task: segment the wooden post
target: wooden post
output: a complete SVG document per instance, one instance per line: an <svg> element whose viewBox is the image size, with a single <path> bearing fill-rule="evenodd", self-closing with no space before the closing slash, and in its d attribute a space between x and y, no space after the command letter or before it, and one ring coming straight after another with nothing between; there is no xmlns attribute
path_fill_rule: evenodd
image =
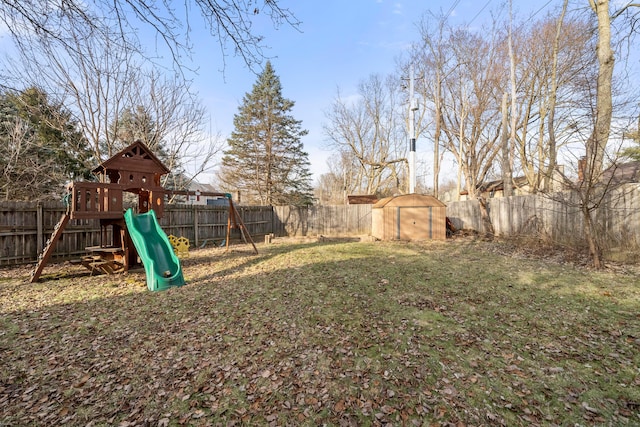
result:
<svg viewBox="0 0 640 427"><path fill-rule="evenodd" d="M43 207L41 203L38 203L36 209L36 217L37 239L37 252L38 254L42 253L44 246L44 233L43 228L44 230L43 217Z"/></svg>
<svg viewBox="0 0 640 427"><path fill-rule="evenodd" d="M199 247L199 234L198 213L198 207L197 205L193 205L194 225L194 243L196 247Z"/></svg>
<svg viewBox="0 0 640 427"><path fill-rule="evenodd" d="M232 222L233 206L231 200L229 200L229 202L230 208L229 208L227 221L226 236L225 243L226 247L225 251L229 251L231 232Z"/></svg>

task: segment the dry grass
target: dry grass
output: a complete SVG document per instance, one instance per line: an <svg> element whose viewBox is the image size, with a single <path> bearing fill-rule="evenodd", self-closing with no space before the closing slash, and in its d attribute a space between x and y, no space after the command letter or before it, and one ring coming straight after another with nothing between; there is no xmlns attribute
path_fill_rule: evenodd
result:
<svg viewBox="0 0 640 427"><path fill-rule="evenodd" d="M442 243L368 243L334 240L261 246L259 256L244 252L224 253L218 249L196 250L183 262L187 286L160 293L147 292L143 270L117 276L91 276L74 266L47 267L41 283L27 284L28 270L7 270L0 272L0 425L335 425L640 425L640 292L637 274L615 272L595 272L499 249L496 244L464 239Z"/></svg>

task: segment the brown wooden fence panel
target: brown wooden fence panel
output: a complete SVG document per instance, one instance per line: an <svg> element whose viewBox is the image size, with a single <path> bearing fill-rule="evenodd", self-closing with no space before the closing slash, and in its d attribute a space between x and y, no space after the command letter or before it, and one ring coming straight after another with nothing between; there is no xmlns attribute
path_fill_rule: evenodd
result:
<svg viewBox="0 0 640 427"><path fill-rule="evenodd" d="M65 208L61 202L44 202L40 203L28 202L0 202L0 265L11 265L35 262L59 220L65 212ZM95 220L83 220L81 221L72 221L67 227L61 239L57 242L55 251L50 260L54 261L68 259L85 253L85 247L99 244L100 232L99 223Z"/></svg>
<svg viewBox="0 0 640 427"><path fill-rule="evenodd" d="M265 206L239 206L237 209L250 235L255 238L259 238L272 232L273 214L273 208Z"/></svg>
<svg viewBox="0 0 640 427"><path fill-rule="evenodd" d="M225 239L228 216L228 207L198 206L196 208L194 219L197 220L197 226L195 229L198 235L194 237L193 244L196 246L212 245L220 244Z"/></svg>
<svg viewBox="0 0 640 427"><path fill-rule="evenodd" d="M33 258L33 253L37 251L36 234L36 227L38 212L36 204L25 202L0 202L0 258L2 265L21 263L27 262Z"/></svg>
<svg viewBox="0 0 640 427"><path fill-rule="evenodd" d="M371 234L371 205L361 204L363 205L321 206L298 207L292 206L280 206L274 207L274 214L273 233L279 236L314 236L318 235L333 236L366 235Z"/></svg>
<svg viewBox="0 0 640 427"><path fill-rule="evenodd" d="M345 206L275 207L237 206L246 228L257 243L262 236L272 233L278 236L342 236L367 235L371 233L371 205L349 205ZM577 207L578 196L568 192L557 194L555 198L532 195L489 199L489 210L497 235L535 234L549 237L555 241L571 245L582 241L582 217ZM0 202L0 265L34 263L65 209L61 202ZM189 205L168 205L160 224L167 234L188 237L193 247L223 244L226 237L228 208L223 206ZM612 192L593 215L604 234L608 245L640 247L640 185L632 184ZM72 220L64 231L62 239L57 244L52 260L72 259L84 254L86 247L100 244L100 229L98 220ZM481 230L480 214L477 201L449 202L446 213L456 227ZM240 237L236 231L231 238Z"/></svg>
<svg viewBox="0 0 640 427"><path fill-rule="evenodd" d="M160 224L167 234L187 237L191 242L192 246L202 246L210 244L222 244L226 238L229 208L224 206L190 205L168 205ZM238 212L250 235L255 239L271 233L271 228L273 212L271 207L265 206L236 206ZM239 237L238 231L232 233L232 238Z"/></svg>
<svg viewBox="0 0 640 427"><path fill-rule="evenodd" d="M576 192L566 191L545 195L527 195L488 199L488 209L496 234L501 236L532 235L550 239L555 242L569 246L573 246L585 244L583 228L583 217L580 211L580 196ZM603 249L620 247L635 248L640 247L640 183L630 183L608 191L593 215ZM447 215L456 227L479 231L483 231L479 207L477 200L449 202L447 208Z"/></svg>
<svg viewBox="0 0 640 427"><path fill-rule="evenodd" d="M66 209L62 203L53 201L40 203L30 202L0 202L0 266L34 263ZM228 215L228 207L194 205L168 205L160 224L167 234L187 237L192 243L192 247L207 244L220 244L225 241ZM70 221L55 247L51 262L78 258L86 253L86 247L99 245L101 236L99 220L82 219ZM273 215L271 207L237 207L245 225L252 237L258 238L270 233ZM232 237L240 235L236 232Z"/></svg>
<svg viewBox="0 0 640 427"><path fill-rule="evenodd" d="M196 212L193 205L166 205L163 216L159 221L160 225L167 235L173 235L177 237L187 237L191 242L195 242L195 225Z"/></svg>

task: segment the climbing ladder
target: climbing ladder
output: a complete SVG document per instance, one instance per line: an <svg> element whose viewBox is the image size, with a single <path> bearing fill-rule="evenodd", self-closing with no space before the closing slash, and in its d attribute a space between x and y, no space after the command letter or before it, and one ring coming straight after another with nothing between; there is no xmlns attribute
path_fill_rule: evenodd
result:
<svg viewBox="0 0 640 427"><path fill-rule="evenodd" d="M53 253L56 244L63 232L70 219L70 213L67 211L61 218L55 227L50 238L47 241L43 250L39 256L37 264L30 276L30 282L33 283L38 280L44 267Z"/></svg>

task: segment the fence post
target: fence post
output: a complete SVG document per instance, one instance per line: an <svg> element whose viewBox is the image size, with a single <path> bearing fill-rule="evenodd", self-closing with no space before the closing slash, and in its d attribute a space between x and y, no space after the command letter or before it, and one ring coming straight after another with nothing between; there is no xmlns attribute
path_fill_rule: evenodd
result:
<svg viewBox="0 0 640 427"><path fill-rule="evenodd" d="M199 247L199 234L198 213L198 206L196 205L191 205L193 206L194 226L194 243L196 247Z"/></svg>
<svg viewBox="0 0 640 427"><path fill-rule="evenodd" d="M43 233L44 235L43 212L43 208L42 204L38 201L36 208L36 217L37 239L37 254L39 254L43 251L44 239Z"/></svg>

